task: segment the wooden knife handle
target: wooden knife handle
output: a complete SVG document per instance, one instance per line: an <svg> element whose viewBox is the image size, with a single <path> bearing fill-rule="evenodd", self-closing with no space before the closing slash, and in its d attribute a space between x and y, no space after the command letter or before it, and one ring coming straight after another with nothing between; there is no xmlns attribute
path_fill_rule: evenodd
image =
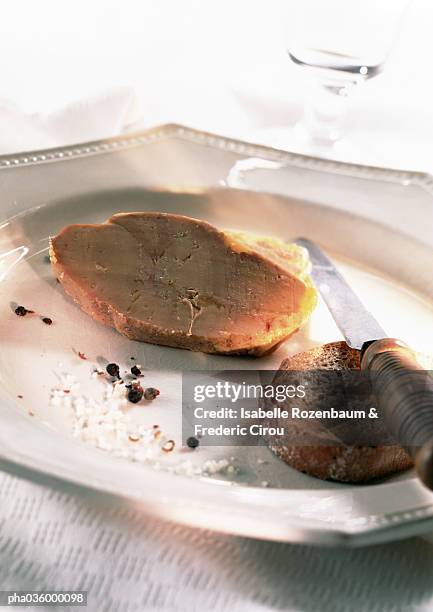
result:
<svg viewBox="0 0 433 612"><path fill-rule="evenodd" d="M389 338L372 342L361 353L361 369L372 373L371 380L374 393L378 403L379 414L383 417L386 426L397 442L407 450L414 460L417 473L422 482L433 491L433 379L418 363L414 354L407 345L396 339Z"/></svg>

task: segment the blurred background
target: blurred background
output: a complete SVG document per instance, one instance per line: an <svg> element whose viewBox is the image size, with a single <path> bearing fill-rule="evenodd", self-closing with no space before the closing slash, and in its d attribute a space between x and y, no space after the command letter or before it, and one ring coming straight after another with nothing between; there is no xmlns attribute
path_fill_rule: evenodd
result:
<svg viewBox="0 0 433 612"><path fill-rule="evenodd" d="M167 122L177 122L231 136L273 145L275 129L290 127L299 119L306 93L304 73L287 56L287 32L294 10L301 0L163 0L153 1L79 0L67 3L50 0L7 2L0 21L1 103L0 109L1 151L18 150L17 135L13 135L14 144L8 146L7 131L13 129L13 113L42 114L40 118L71 103L120 88L129 94L134 91L128 111L131 123L144 127ZM433 89L430 60L433 56L433 5L430 0L413 0L406 14L392 54L382 75L360 86L350 96L346 130L354 151L333 151L329 155L355 161L411 169L433 170ZM103 120L95 136L105 136ZM1 108L8 110L2 117Z"/></svg>

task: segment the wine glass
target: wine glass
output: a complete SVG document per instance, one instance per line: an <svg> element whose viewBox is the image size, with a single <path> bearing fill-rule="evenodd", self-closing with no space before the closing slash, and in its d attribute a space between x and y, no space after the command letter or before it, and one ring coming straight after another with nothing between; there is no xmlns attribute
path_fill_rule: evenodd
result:
<svg viewBox="0 0 433 612"><path fill-rule="evenodd" d="M310 91L307 98L302 119L295 125L295 138L311 148L330 148L341 139L348 96L356 86L380 74L394 42L404 12L411 0L298 0L290 26L287 51L290 58L309 78Z"/></svg>

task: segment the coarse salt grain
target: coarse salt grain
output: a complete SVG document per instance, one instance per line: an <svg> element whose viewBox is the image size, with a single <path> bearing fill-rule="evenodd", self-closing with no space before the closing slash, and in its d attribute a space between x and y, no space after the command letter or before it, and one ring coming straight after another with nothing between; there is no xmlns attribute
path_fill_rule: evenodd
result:
<svg viewBox="0 0 433 612"><path fill-rule="evenodd" d="M203 472L210 475L219 473L224 470L229 466L229 462L225 459L219 460L208 460L204 462L203 467Z"/></svg>
<svg viewBox="0 0 433 612"><path fill-rule="evenodd" d="M141 463L151 464L153 468L187 476L211 476L224 473L230 475L238 471L225 459L207 460L201 465L194 464L189 460L176 463L160 463L159 458L174 454L174 441L167 438L158 426L145 427L134 423L129 415L122 411L128 405L127 390L123 381L119 381L114 384L108 383L103 387L100 400L82 395L78 393L80 385L70 373L62 373L58 378L58 384L50 390L50 405L72 410L73 420L71 432L73 437L123 459ZM99 371L94 370L91 376L99 376ZM64 389L70 391L65 394Z"/></svg>

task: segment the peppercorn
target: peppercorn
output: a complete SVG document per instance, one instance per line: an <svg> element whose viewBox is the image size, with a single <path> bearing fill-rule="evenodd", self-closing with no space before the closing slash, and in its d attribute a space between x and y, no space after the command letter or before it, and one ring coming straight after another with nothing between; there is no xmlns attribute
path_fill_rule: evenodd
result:
<svg viewBox="0 0 433 612"><path fill-rule="evenodd" d="M51 318L47 317L43 317L42 320L46 325L51 325L53 321L52 320Z"/></svg>
<svg viewBox="0 0 433 612"><path fill-rule="evenodd" d="M28 314L33 314L34 311L30 310L29 310L23 306L17 306L14 312L18 316L24 316Z"/></svg>
<svg viewBox="0 0 433 612"><path fill-rule="evenodd" d="M199 445L199 441L196 437L192 436L187 438L186 443L189 448L194 449L198 447Z"/></svg>
<svg viewBox="0 0 433 612"><path fill-rule="evenodd" d="M141 387L135 386L129 390L128 395L128 400L133 403L137 403L142 399L143 395L143 390Z"/></svg>
<svg viewBox="0 0 433 612"><path fill-rule="evenodd" d="M141 374L141 370L135 365L131 367L131 373L135 376L140 376Z"/></svg>
<svg viewBox="0 0 433 612"><path fill-rule="evenodd" d="M120 378L120 372L119 365L115 363L110 363L106 366L106 370L108 374L114 377Z"/></svg>
<svg viewBox="0 0 433 612"><path fill-rule="evenodd" d="M160 392L158 389L150 387L151 388L147 388L144 392L144 398L147 400L152 400L156 398L160 393Z"/></svg>
<svg viewBox="0 0 433 612"><path fill-rule="evenodd" d="M175 447L175 442L172 440L168 440L162 447L161 451L168 453L172 452Z"/></svg>

